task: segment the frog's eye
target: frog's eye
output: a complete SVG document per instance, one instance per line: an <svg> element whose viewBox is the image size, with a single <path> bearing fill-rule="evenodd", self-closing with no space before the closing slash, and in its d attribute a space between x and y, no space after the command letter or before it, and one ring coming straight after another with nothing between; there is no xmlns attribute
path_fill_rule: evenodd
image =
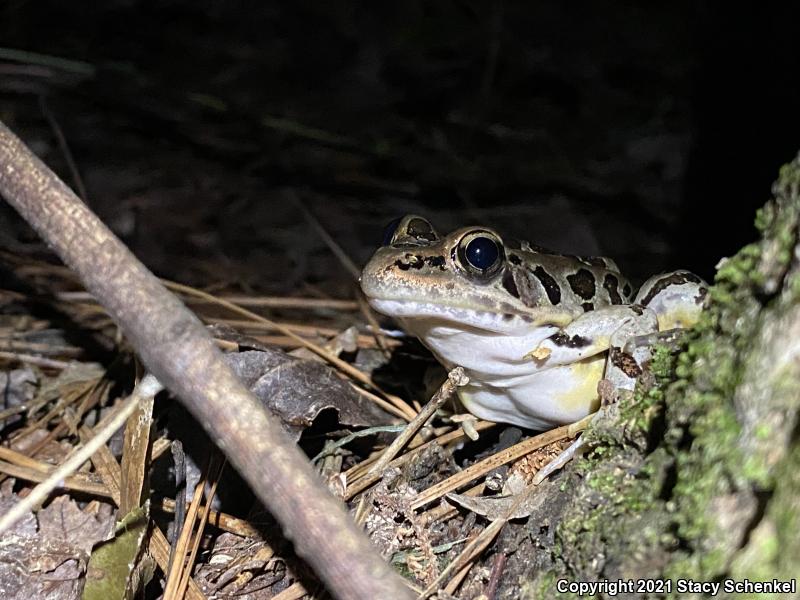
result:
<svg viewBox="0 0 800 600"><path fill-rule="evenodd" d="M488 237L475 237L465 246L464 255L469 265L479 270L484 271L488 270L497 263L499 256L499 249L495 241Z"/></svg>
<svg viewBox="0 0 800 600"><path fill-rule="evenodd" d="M461 265L471 273L483 276L490 276L496 273L503 263L503 255L502 244L496 236L486 231L477 231L464 236L459 243L458 250L458 255Z"/></svg>

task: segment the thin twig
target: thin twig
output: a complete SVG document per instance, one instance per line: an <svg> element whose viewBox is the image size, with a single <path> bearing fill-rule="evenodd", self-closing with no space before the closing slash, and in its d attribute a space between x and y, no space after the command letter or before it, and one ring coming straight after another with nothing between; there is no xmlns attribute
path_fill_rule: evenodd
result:
<svg viewBox="0 0 800 600"><path fill-rule="evenodd" d="M87 192L70 148L61 128L49 107L45 96L40 94L39 99L40 110L48 123L56 138L60 150L66 162L79 197L85 202L87 202Z"/></svg>
<svg viewBox="0 0 800 600"><path fill-rule="evenodd" d="M30 493L0 518L0 535L12 527L14 523L31 511L49 495L54 489L58 488L62 480L76 471L102 446L107 442L116 431L124 425L126 420L134 411L142 398L156 395L163 387L153 376L149 375L141 380L130 396L123 402L95 428L97 433L88 443L72 452L68 458L49 476L47 480L35 487Z"/></svg>
<svg viewBox="0 0 800 600"><path fill-rule="evenodd" d="M404 464L433 444L444 445L467 436L462 429L445 434L436 439L423 443L390 462L387 466L398 467ZM380 479L380 474L373 473L371 474L365 474L358 477L353 476L353 482L348 485L344 498L345 500L349 500L359 493L363 491ZM476 430L481 431L495 426L494 423L484 421L476 424ZM344 473L348 477L364 469L360 463Z"/></svg>
<svg viewBox="0 0 800 600"><path fill-rule="evenodd" d="M209 470L211 474L210 478L211 480L205 496L205 501L199 510L199 515L192 515L193 520L199 520L197 526L197 530L192 541L192 545L190 553L178 587L178 593L175 598L183 598L196 560L198 551L203 538L203 533L209 517L213 500L226 463L222 454L222 460L214 460L215 464Z"/></svg>
<svg viewBox="0 0 800 600"><path fill-rule="evenodd" d="M462 386L467 384L468 380L462 367L457 367L449 372L447 380L443 383L431 399L416 416L385 450L368 472L368 475L376 475L382 473L386 467L423 426L433 417L436 412L455 392L456 386Z"/></svg>
<svg viewBox="0 0 800 600"><path fill-rule="evenodd" d="M360 277L361 271L319 221L296 195L292 193L292 198L295 204L301 211L308 222L339 261L342 265L351 275L356 282Z"/></svg>
<svg viewBox="0 0 800 600"><path fill-rule="evenodd" d="M255 321L268 324L286 336L296 341L345 373L360 382L374 389L410 419L417 414L411 407L400 399L382 390L369 376L318 345L296 334L285 326L234 304L192 287L167 280L161 280L169 288L190 295L208 300Z"/></svg>
<svg viewBox="0 0 800 600"><path fill-rule="evenodd" d="M497 467L518 459L535 450L551 443L568 437L571 426L563 426L533 437L526 440L486 458L472 465L450 477L428 488L415 497L411 505L412 509L416 509L464 485Z"/></svg>
<svg viewBox="0 0 800 600"><path fill-rule="evenodd" d="M395 433L403 431L406 427L394 425L376 426L354 432L336 441L326 445L324 449L311 459L312 464L320 459L332 454L338 449L356 439L380 433Z"/></svg>
<svg viewBox="0 0 800 600"><path fill-rule="evenodd" d="M218 298L245 307L293 309L304 310L323 309L349 311L354 311L359 308L357 301L336 299L299 297L246 296L236 295L223 295ZM56 297L60 300L75 302L86 301L95 302L94 297L88 292L82 291L56 292ZM195 304L205 304L210 302L199 298L190 298L186 301Z"/></svg>
<svg viewBox="0 0 800 600"><path fill-rule="evenodd" d="M12 352L0 351L0 359L4 359L26 363L41 367L64 370L69 366L69 362L63 361L27 354Z"/></svg>
<svg viewBox="0 0 800 600"><path fill-rule="evenodd" d="M113 496L105 484L90 480L81 474L77 473L66 477L58 482L56 488L65 490L85 493L106 498ZM0 460L0 473L22 480L41 483L49 480L54 470L41 471L37 469L7 462Z"/></svg>
<svg viewBox="0 0 800 600"><path fill-rule="evenodd" d="M226 513L215 511L209 511L208 521L212 526L223 531L231 532L243 537L256 537L260 535L260 531L256 525L249 521L235 517ZM177 514L176 507L176 501L169 498L163 498L152 501L151 507L156 510L169 514ZM182 518L179 522L183 522Z"/></svg>
<svg viewBox="0 0 800 600"><path fill-rule="evenodd" d="M170 553L170 545L160 528L156 525L152 530L148 545L148 551L153 556L162 572L167 573ZM193 578L190 578L188 587L186 591L185 600L205 600L206 598Z"/></svg>

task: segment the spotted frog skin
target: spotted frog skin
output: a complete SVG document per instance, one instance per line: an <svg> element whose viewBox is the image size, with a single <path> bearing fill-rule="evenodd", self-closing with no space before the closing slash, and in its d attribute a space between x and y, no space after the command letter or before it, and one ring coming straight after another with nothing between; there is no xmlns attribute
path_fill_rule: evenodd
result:
<svg viewBox="0 0 800 600"><path fill-rule="evenodd" d="M470 381L458 391L463 405L478 418L541 430L579 420L599 408L598 383L607 378L616 389L632 389L644 363L649 359L649 345L643 342L659 332L693 326L701 312L708 285L688 270L652 276L636 293L611 259L561 255L525 242L503 240L494 230L484 227L463 228L441 237L423 217L408 215L397 222L362 272L361 287L374 310L397 319L408 332L419 338L446 368L463 367Z"/></svg>

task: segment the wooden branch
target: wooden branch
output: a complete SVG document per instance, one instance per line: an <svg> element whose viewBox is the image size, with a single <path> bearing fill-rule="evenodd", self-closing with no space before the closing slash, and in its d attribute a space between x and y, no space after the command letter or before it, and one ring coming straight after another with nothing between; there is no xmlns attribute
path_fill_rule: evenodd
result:
<svg viewBox="0 0 800 600"><path fill-rule="evenodd" d="M294 542L297 553L307 561L335 597L345 600L372 598L406 599L412 596L399 577L388 566L347 515L341 503L331 497L307 461L226 364L199 320L174 297L52 171L30 152L24 144L0 122L0 193L31 225L70 268L78 274L85 286L114 318L147 367L169 390L179 397L253 488L254 492L280 523L286 536Z"/></svg>

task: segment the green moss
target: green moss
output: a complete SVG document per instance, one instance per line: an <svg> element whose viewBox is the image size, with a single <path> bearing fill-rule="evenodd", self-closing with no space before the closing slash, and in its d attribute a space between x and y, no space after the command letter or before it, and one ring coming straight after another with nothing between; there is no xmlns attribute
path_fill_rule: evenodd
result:
<svg viewBox="0 0 800 600"><path fill-rule="evenodd" d="M520 594L521 600L549 600L556 597L560 600L575 600L577 595L569 593L560 593L556 592L556 584L559 578L553 571L548 571L544 573L538 574L534 581L529 583L523 584Z"/></svg>
<svg viewBox="0 0 800 600"><path fill-rule="evenodd" d="M763 321L762 313L775 310L775 305L788 299L800 298L800 274L781 284L792 258L800 221L800 158L783 169L774 189L776 197L757 212L756 225L763 235L762 241L745 246L739 253L721 263L709 295L709 304L696 327L687 335L680 354L656 346L650 368L653 378L639 387L631 399L623 399L611 417L597 419L585 434L593 450L567 474L561 488L576 490L556 530L556 568L545 576L537 576L535 598L553 597L556 578L565 576L573 580L624 577L664 577L709 580L730 576L768 579L798 568L800 541L800 451L795 447L790 469L785 463L780 475L774 474L764 457L742 451L742 431L733 406L733 395L740 383L748 352ZM746 547L735 557L737 536L722 524L720 500L735 497L742 490L767 496L774 494L761 526L752 531ZM798 373L789 373L783 395L798 395ZM754 431L757 439L768 440L775 432L764 423ZM605 561L594 560L601 553Z"/></svg>
<svg viewBox="0 0 800 600"><path fill-rule="evenodd" d="M688 451L675 450L679 476L673 495L678 535L691 552L676 555L666 573L684 577L712 578L723 575L730 561L725 532L717 531L718 520L710 517L713 500L740 489L763 486L768 480L763 462L757 457L745 457L738 442L742 432L731 403L743 369L741 352L751 343L761 320L754 317L769 305L769 293L763 287L769 273L788 268L791 252L797 242L797 215L800 198L796 197L769 202L757 215L757 225L765 234L765 240L748 246L720 266L711 294L712 304L703 316L697 330L698 337L678 361L677 376L684 380L681 386L675 385L667 391L667 403L672 414L673 439L692 439ZM800 182L800 163L781 169L781 175ZM758 436L768 436L771 430L765 425L758 432ZM776 189L785 189L786 181L776 184ZM763 271L759 269L767 260L771 261Z"/></svg>

